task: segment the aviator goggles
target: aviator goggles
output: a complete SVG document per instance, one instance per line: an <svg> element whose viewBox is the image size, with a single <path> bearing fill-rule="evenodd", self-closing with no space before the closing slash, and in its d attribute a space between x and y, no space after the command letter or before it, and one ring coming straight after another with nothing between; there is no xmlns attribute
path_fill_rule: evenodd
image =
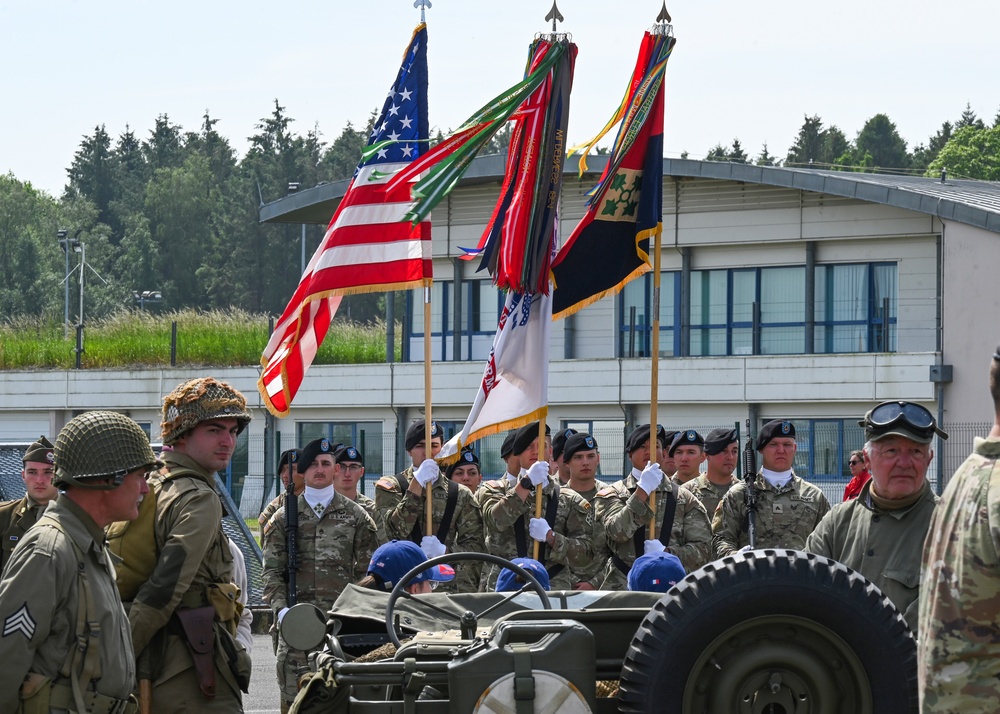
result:
<svg viewBox="0 0 1000 714"><path fill-rule="evenodd" d="M929 438L936 433L944 439L948 438L947 433L937 427L934 417L926 408L917 404L903 401L882 403L870 410L858 424L867 430L872 431L883 432L894 427L902 427L921 437Z"/></svg>

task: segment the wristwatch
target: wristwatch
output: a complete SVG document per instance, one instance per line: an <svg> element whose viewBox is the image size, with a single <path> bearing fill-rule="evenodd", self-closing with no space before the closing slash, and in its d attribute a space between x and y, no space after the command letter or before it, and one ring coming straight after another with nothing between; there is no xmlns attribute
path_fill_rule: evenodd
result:
<svg viewBox="0 0 1000 714"><path fill-rule="evenodd" d="M531 492L535 487L530 478L526 476L520 479L519 484L521 487Z"/></svg>

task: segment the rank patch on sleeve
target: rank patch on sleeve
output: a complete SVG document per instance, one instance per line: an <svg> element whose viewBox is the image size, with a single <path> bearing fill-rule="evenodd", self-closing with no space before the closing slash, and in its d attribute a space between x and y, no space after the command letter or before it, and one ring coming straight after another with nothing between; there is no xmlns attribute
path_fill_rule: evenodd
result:
<svg viewBox="0 0 1000 714"><path fill-rule="evenodd" d="M21 632L28 640L31 640L36 629L36 623L31 615L26 601L19 609L7 617L4 621L2 637L6 637L12 635L17 632Z"/></svg>

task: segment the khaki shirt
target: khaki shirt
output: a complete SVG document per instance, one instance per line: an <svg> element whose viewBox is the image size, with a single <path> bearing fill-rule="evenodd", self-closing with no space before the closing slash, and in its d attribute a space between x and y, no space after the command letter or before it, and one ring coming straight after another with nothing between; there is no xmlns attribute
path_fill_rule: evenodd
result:
<svg viewBox="0 0 1000 714"><path fill-rule="evenodd" d="M409 540L415 526L419 526L417 544L425 534L424 525L426 502L424 494L417 496L407 489L401 493L396 477L382 477L375 484L375 510L386 540ZM448 552L484 552L486 548L482 515L472 492L465 485L458 484L458 495L450 526L444 542ZM450 583L440 583L436 592L476 592L478 588L482 562L463 561L454 563L457 577ZM451 482L442 472L432 485L432 534L436 535L446 508L448 488ZM400 474L408 487L413 478L413 468L411 467Z"/></svg>
<svg viewBox="0 0 1000 714"><path fill-rule="evenodd" d="M49 506L43 519L23 538L6 566L0 585L0 619L3 635L0 642L0 712L17 712L20 685L27 673L32 672L53 678L57 683L69 685L69 681L58 677L77 635L76 626L80 594L79 561L73 542L82 550L87 581L100 631L99 639L101 676L96 685L97 693L117 699L126 699L136 685L136 671L129 625L117 589L111 555L106 548L104 533L76 503L64 495Z"/></svg>
<svg viewBox="0 0 1000 714"><path fill-rule="evenodd" d="M870 480L863 488L858 498L838 504L827 513L806 540L805 550L837 560L875 583L905 617L912 630L917 632L917 611L922 548L937 498L925 481L921 499L907 508L882 512L870 502Z"/></svg>
<svg viewBox="0 0 1000 714"><path fill-rule="evenodd" d="M821 489L793 474L790 480L785 486L778 488L772 487L759 472L755 480L757 495L757 548L786 548L798 550L804 549L806 539L830 508L830 504ZM737 552L749 543L747 532L747 510L745 502L746 481L737 481L724 497L714 516L712 527L715 557L720 558Z"/></svg>
<svg viewBox="0 0 1000 714"><path fill-rule="evenodd" d="M971 454L950 479L931 518L922 560L924 566L919 607L918 672L918 690L922 712L935 714L996 711L1000 697L1000 601L1000 463L1000 438L977 438Z"/></svg>
<svg viewBox="0 0 1000 714"><path fill-rule="evenodd" d="M45 506L38 504L26 494L22 499L5 502L0 505L0 538L2 542L0 546L0 571L9 559L12 552L29 528L35 524L45 510Z"/></svg>

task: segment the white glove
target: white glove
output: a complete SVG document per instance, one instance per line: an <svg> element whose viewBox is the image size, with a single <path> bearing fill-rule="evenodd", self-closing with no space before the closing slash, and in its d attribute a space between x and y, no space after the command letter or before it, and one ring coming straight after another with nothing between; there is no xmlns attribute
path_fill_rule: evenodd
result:
<svg viewBox="0 0 1000 714"><path fill-rule="evenodd" d="M664 476L662 471L658 463L647 463L640 476L638 486L648 495L652 494L662 483Z"/></svg>
<svg viewBox="0 0 1000 714"><path fill-rule="evenodd" d="M418 482L421 487L425 487L430 483L436 480L440 474L440 470L436 462L432 459L426 459L414 470L414 477Z"/></svg>
<svg viewBox="0 0 1000 714"><path fill-rule="evenodd" d="M546 484L549 479L549 466L547 462L543 461L538 461L531 465L527 472L527 476L534 486L540 486Z"/></svg>
<svg viewBox="0 0 1000 714"><path fill-rule="evenodd" d="M751 550L751 545L747 545L740 548L738 552L741 553L747 552Z"/></svg>
<svg viewBox="0 0 1000 714"><path fill-rule="evenodd" d="M290 608L288 607L283 607L278 611L277 616L278 623L280 624L283 618Z"/></svg>
<svg viewBox="0 0 1000 714"><path fill-rule="evenodd" d="M551 528L546 520L541 518L531 518L529 524L529 533L532 539L539 542L544 543Z"/></svg>
<svg viewBox="0 0 1000 714"><path fill-rule="evenodd" d="M420 544L420 548L428 559L444 555L446 551L446 547L435 535L423 536Z"/></svg>
<svg viewBox="0 0 1000 714"><path fill-rule="evenodd" d="M644 540L644 554L664 552L666 548L660 540L655 539Z"/></svg>

